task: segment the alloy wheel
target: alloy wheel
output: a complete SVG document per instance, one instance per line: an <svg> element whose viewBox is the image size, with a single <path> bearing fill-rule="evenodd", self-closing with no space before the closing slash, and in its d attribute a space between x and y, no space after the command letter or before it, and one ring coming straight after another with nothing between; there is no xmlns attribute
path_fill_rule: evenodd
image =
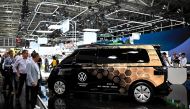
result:
<svg viewBox="0 0 190 109"><path fill-rule="evenodd" d="M55 82L54 86L54 90L57 94L62 95L60 94L64 94L65 90L65 83L62 81L58 81L56 82Z"/></svg>
<svg viewBox="0 0 190 109"><path fill-rule="evenodd" d="M137 101L142 103L146 103L150 98L151 96L151 92L150 88L145 85L140 85L136 87L135 86L134 92L134 96Z"/></svg>

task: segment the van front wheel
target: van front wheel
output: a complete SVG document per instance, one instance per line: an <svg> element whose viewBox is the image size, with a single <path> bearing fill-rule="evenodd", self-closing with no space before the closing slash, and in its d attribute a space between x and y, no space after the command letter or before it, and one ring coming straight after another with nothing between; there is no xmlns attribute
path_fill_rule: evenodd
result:
<svg viewBox="0 0 190 109"><path fill-rule="evenodd" d="M53 87L54 93L58 95L64 95L66 91L66 85L64 81L60 79L57 79L54 84Z"/></svg>

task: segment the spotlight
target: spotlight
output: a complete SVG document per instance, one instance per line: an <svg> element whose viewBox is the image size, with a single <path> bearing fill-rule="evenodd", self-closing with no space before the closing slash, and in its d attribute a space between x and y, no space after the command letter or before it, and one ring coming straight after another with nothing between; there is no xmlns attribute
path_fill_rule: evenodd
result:
<svg viewBox="0 0 190 109"><path fill-rule="evenodd" d="M177 9L177 13L181 13L183 11L181 9Z"/></svg>
<svg viewBox="0 0 190 109"><path fill-rule="evenodd" d="M75 3L79 3L81 1L79 0L75 0Z"/></svg>
<svg viewBox="0 0 190 109"><path fill-rule="evenodd" d="M102 0L97 0L97 4L98 3Z"/></svg>
<svg viewBox="0 0 190 109"><path fill-rule="evenodd" d="M167 9L167 6L165 5L163 5L162 9L165 10Z"/></svg>

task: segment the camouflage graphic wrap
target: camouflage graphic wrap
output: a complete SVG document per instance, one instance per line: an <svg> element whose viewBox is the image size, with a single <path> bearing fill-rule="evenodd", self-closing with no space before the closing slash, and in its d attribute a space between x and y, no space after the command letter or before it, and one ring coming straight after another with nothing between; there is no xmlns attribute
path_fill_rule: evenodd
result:
<svg viewBox="0 0 190 109"><path fill-rule="evenodd" d="M149 56L150 61L147 63L127 63L105 64L99 64L89 67L83 66L83 69L89 69L88 72L95 76L99 79L102 79L102 77L106 77L110 80L111 80L115 83L119 84L121 88L119 90L120 93L125 93L128 89L130 85L134 82L138 80L144 80L148 81L154 85L156 87L163 83L164 81L164 75L154 75L154 71L155 71L154 67L157 67L162 66L161 62L153 46L146 45L142 45L143 46L123 46L120 48L142 48L142 49L146 48L147 51Z"/></svg>

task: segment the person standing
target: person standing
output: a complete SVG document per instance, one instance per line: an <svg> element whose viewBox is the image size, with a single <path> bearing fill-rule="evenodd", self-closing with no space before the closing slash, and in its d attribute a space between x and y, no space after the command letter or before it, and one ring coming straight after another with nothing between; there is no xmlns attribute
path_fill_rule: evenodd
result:
<svg viewBox="0 0 190 109"><path fill-rule="evenodd" d="M25 82L26 90L26 100L28 103L28 98L29 94L28 96L29 92L28 94L28 89L26 85L26 78L27 74L26 69L26 65L29 61L28 56L28 50L23 50L22 53L22 57L16 60L15 64L14 65L14 66L16 70L16 74L19 80L19 83L17 84L19 84L17 96L15 97L19 98L21 96L22 90L24 84Z"/></svg>
<svg viewBox="0 0 190 109"><path fill-rule="evenodd" d="M18 58L22 58L20 51L15 55L15 60L20 59Z"/></svg>
<svg viewBox="0 0 190 109"><path fill-rule="evenodd" d="M162 58L165 65L166 66L168 67L171 66L171 65L168 59L166 52L163 52L162 54Z"/></svg>
<svg viewBox="0 0 190 109"><path fill-rule="evenodd" d="M12 77L13 81L14 92L17 92L18 90L18 80L16 72L17 72L17 69L15 67L15 63L13 66L13 73ZM15 61L21 58L22 58L20 51L14 56Z"/></svg>
<svg viewBox="0 0 190 109"><path fill-rule="evenodd" d="M186 67L187 61L187 59L185 55L187 54L183 53L182 52L180 59L180 67L183 67L181 68Z"/></svg>
<svg viewBox="0 0 190 109"><path fill-rule="evenodd" d="M39 83L39 88L41 86L42 78L41 71L42 61L41 57L39 57L38 62L37 62L40 73L40 80L38 81ZM32 57L32 59L33 59L33 58Z"/></svg>
<svg viewBox="0 0 190 109"><path fill-rule="evenodd" d="M51 63L52 68L55 68L58 64L58 62L55 56L53 56L52 59L53 59Z"/></svg>
<svg viewBox="0 0 190 109"><path fill-rule="evenodd" d="M6 75L5 74L4 69L4 61L6 57L7 59L8 55L6 51L1 59L1 68L0 68L2 76Z"/></svg>
<svg viewBox="0 0 190 109"><path fill-rule="evenodd" d="M37 63L38 63L39 68L41 71L42 61L41 57L40 57Z"/></svg>
<svg viewBox="0 0 190 109"><path fill-rule="evenodd" d="M38 62L40 58L40 57L38 53L34 53L32 56L32 60L28 63L27 64L26 66L27 78L26 80L28 81L26 82L28 87L31 94L31 104L32 108L34 108L36 104L37 100L37 96L39 88L40 72L38 64Z"/></svg>
<svg viewBox="0 0 190 109"><path fill-rule="evenodd" d="M4 63L4 72L5 76L4 74L5 79L3 87L4 92L5 91L7 86L9 86L9 92L12 92L13 91L12 80L13 68L12 68L15 61L14 60L14 55L12 50L11 49L8 53L8 57L5 58Z"/></svg>
<svg viewBox="0 0 190 109"><path fill-rule="evenodd" d="M179 66L179 60L180 62L179 58L176 53L174 53L171 59L171 63L172 63L174 68L180 67Z"/></svg>
<svg viewBox="0 0 190 109"><path fill-rule="evenodd" d="M49 72L49 61L46 56L45 61L45 72Z"/></svg>

